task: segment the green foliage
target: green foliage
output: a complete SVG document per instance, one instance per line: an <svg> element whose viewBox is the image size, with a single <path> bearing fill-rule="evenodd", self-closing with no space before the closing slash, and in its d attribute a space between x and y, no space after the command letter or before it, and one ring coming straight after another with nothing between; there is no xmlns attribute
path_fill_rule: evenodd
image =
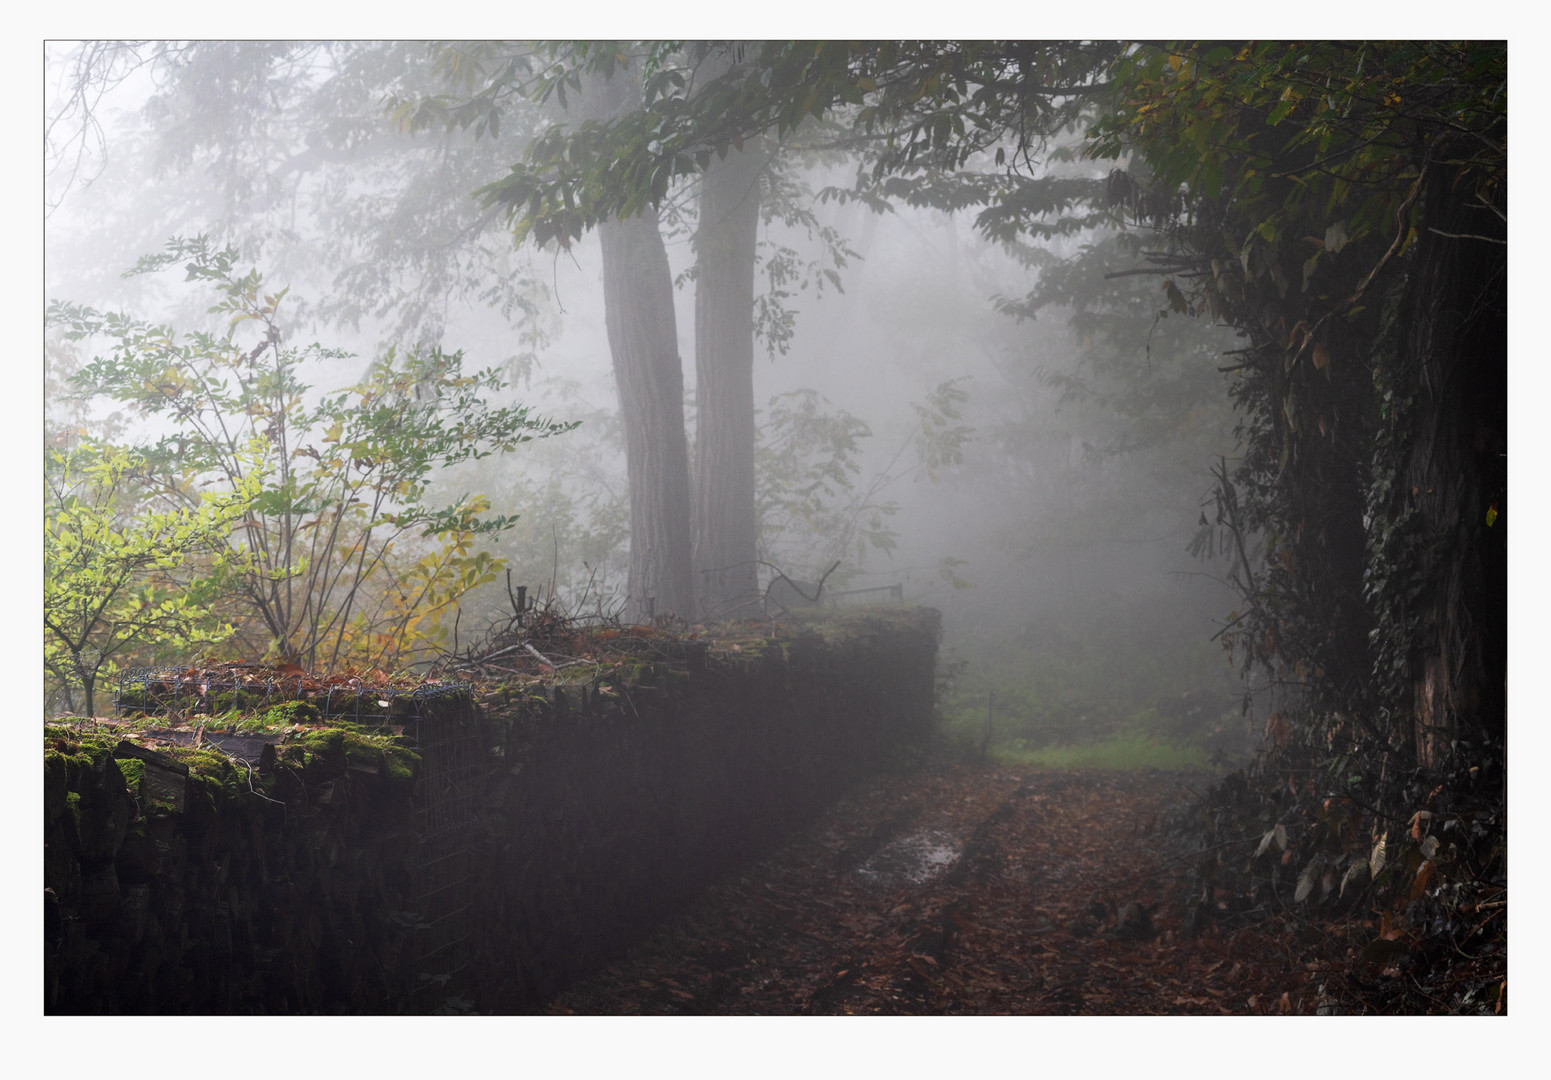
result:
<svg viewBox="0 0 1551 1080"><path fill-rule="evenodd" d="M796 171L810 154L794 161L792 155L771 156L761 176L761 214L767 237L758 241L757 272L765 279L765 288L755 294L754 329L756 340L763 341L770 356L786 353L795 332L796 312L788 303L802 293L819 299L828 291L844 293L842 271L861 258L836 228L820 221L814 206L821 201ZM801 231L809 247L817 246L819 256L807 259L794 247L770 237L771 225L778 222L790 233Z"/></svg>
<svg viewBox="0 0 1551 1080"><path fill-rule="evenodd" d="M808 388L772 397L759 428L756 452L756 509L760 529L758 547L760 560L791 574L815 579L838 561L863 566L871 552L893 553L898 537L888 522L899 510L898 502L885 496L886 489L905 478L922 472L934 482L942 471L960 464L974 429L960 422L967 393L955 378L939 384L921 402L911 403L918 427L885 465L863 481L863 459L872 428L852 413L832 407L825 397ZM841 585L855 570L844 566L827 584Z"/></svg>
<svg viewBox="0 0 1551 1080"><path fill-rule="evenodd" d="M72 450L47 449L45 456L44 588L45 667L60 685L81 687L85 712L94 713L96 684L119 669L123 658L134 657L143 663L217 643L229 637L234 630L201 601L212 584L209 576L180 577L186 565L222 551L234 526L250 514L260 491L261 474L250 466L225 493L197 492L189 484L178 487L170 498L159 498L141 485L147 458L134 451L87 442ZM252 466L245 453L233 459Z"/></svg>
<svg viewBox="0 0 1551 1080"><path fill-rule="evenodd" d="M621 601L628 564L628 481L625 473L623 425L616 409L595 404L575 382L555 375L539 384L557 405L581 424L563 440L536 442L529 447L521 470L502 467L496 459L467 462L444 476L444 482L484 490L500 505L522 508L521 519L490 541L490 551L507 564L513 583L527 586L529 603L541 605L540 595L562 599L568 610L613 614ZM465 641L487 624L506 621L513 613L505 579L472 593L459 603L464 611L459 632Z"/></svg>
<svg viewBox="0 0 1551 1080"><path fill-rule="evenodd" d="M960 635L962 666L939 690L939 705L946 727L991 749L1069 747L1100 743L1128 734L1191 745L1203 752L1237 756L1251 750L1231 673L1205 635L1170 634L1181 613L1147 596L1111 604L1094 597L1092 611L1077 610L1049 620L1031 616L1022 634L999 634L971 628Z"/></svg>
<svg viewBox="0 0 1551 1080"><path fill-rule="evenodd" d="M1350 42L1251 43L1239 49L1195 44L1137 48L1115 64L1118 99L1092 131L1095 156L1115 157L1134 148L1142 153L1162 190L1184 186L1196 200L1230 209L1235 227L1219 240L1239 263L1240 274L1216 272L1196 285L1203 297L1216 293L1228 304L1241 297L1240 284L1266 275L1284 295L1296 283L1331 307L1291 344L1302 353L1319 341L1320 322L1355 305L1380 263L1404 254L1423 224L1417 196L1425 174L1448 163L1488 206L1503 182L1504 149L1498 132L1506 107L1505 51L1500 43ZM1134 213L1149 193L1128 187L1124 195ZM1362 262L1356 275L1333 269Z"/></svg>
<svg viewBox="0 0 1551 1080"><path fill-rule="evenodd" d="M1246 753L1243 741L1233 736L1232 697L1225 690L1197 689L1180 694L1153 696L1199 669L1197 665L1181 666L1182 657L1172 656L1153 670L1133 671L1128 660L1103 665L1094 658L1115 652L1111 649L1051 656L1044 651L1020 653L1016 661L982 656L945 662L948 678L939 680L938 697L944 738L952 751L962 756L987 757L1007 764L1059 768L1198 768ZM1145 700L1157 704L1126 713Z"/></svg>
<svg viewBox="0 0 1551 1080"><path fill-rule="evenodd" d="M300 348L284 345L279 311L287 291L266 292L258 271L238 272L236 251L196 239L170 241L164 254L144 258L132 273L149 273L182 263L188 279L213 290L223 330L177 334L170 328L56 301L47 316L72 339L106 337L111 349L82 367L73 380L81 396L110 398L161 433L142 450L147 485L173 499L195 502L195 485L254 492L208 576L190 583L190 596L237 619L246 646L317 666L350 661L380 666L440 637L439 615L471 588L494 577L499 565L474 541L511 526L513 517L487 516L488 500L475 494L439 502L431 497L431 476L440 467L511 451L524 442L569 430L573 425L532 417L524 406L493 407L486 399L505 385L492 369L465 375L460 354L431 349L388 354L369 365L361 382L342 390L317 393L302 378L303 369L346 358L316 343ZM238 345L239 333L253 324L264 334L251 348Z"/></svg>
<svg viewBox="0 0 1551 1080"><path fill-rule="evenodd" d="M1250 338L1233 386L1246 452L1235 468L1220 467L1214 516L1199 543L1245 554L1260 544L1261 559L1241 558L1236 574L1243 601L1228 639L1245 665L1266 665L1281 679L1307 686L1311 711L1364 714L1406 709L1403 670L1419 646L1412 611L1439 563L1414 514L1416 478L1406 479L1418 360L1403 356L1397 317L1407 290L1416 287L1417 252L1442 240L1497 244L1505 221L1505 53L1500 43L1320 42L1138 48L1116 66L1117 102L1094 128L1096 154L1137 153L1133 175L1113 175L1111 197L1131 218L1163 227L1170 241L1159 259L1178 309L1230 319ZM1435 219L1442 189L1473 212L1480 235L1458 236ZM1187 202L1159 199L1158 192L1186 191Z"/></svg>
<svg viewBox="0 0 1551 1080"><path fill-rule="evenodd" d="M1105 769L1122 770L1163 769L1172 770L1205 769L1209 767L1208 754L1200 746L1164 740L1142 732L1129 732L1112 736L1105 740L1072 746L1028 747L1015 741L992 751L996 760L1007 765L1060 769Z"/></svg>
<svg viewBox="0 0 1551 1080"><path fill-rule="evenodd" d="M799 130L822 130L820 144L862 153L865 163L853 195L882 206L895 191L874 189L889 176L927 177L949 173L945 189L929 196L933 205L982 203L980 194L966 194L950 174L981 155L991 154L997 167L1028 160L1048 136L1072 124L1101 85L1095 78L1119 48L1113 44L964 42L787 42L737 46L730 69L714 78L700 77L699 66L720 47L716 43L660 44L652 48L645 66L643 108L612 120L554 128L535 139L507 177L482 189L486 200L510 213L519 239L568 244L601 221L662 203L677 179L703 173L713 158L763 132L788 143ZM508 68L489 77L481 100L491 102L517 84L538 97L579 90L587 73L616 78L627 51L615 42L546 45L545 63L533 76ZM839 117L845 124L839 132L818 122ZM463 121L482 113L476 104Z"/></svg>
<svg viewBox="0 0 1551 1080"><path fill-rule="evenodd" d="M846 410L835 410L814 390L797 390L773 397L758 428L756 456L756 511L760 529L758 549L761 560L792 574L817 575L841 557L863 561L870 549L889 553L897 542L886 522L898 510L896 503L878 498L882 484L876 480L864 491L856 490L865 443L872 433L868 425Z"/></svg>
<svg viewBox="0 0 1551 1080"><path fill-rule="evenodd" d="M973 427L958 422L963 418L962 408L968 399L968 393L961 385L963 378L944 380L932 389L923 401L912 405L919 427L916 443L917 457L928 478L936 482L941 472L963 464L965 448L974 436Z"/></svg>

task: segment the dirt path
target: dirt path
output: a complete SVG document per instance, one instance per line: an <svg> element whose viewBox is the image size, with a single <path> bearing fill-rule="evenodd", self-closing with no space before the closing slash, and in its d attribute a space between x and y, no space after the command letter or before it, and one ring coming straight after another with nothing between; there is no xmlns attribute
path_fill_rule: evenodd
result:
<svg viewBox="0 0 1551 1080"><path fill-rule="evenodd" d="M1204 774L1025 771L940 764L915 773L879 776L856 790L776 854L710 887L689 909L619 961L553 1000L549 1012L592 1014L1238 1014L1296 1009L1303 968L1267 930L1210 925L1193 937L1182 928L1189 867L1171 856L1159 827L1169 810L1210 781Z"/></svg>

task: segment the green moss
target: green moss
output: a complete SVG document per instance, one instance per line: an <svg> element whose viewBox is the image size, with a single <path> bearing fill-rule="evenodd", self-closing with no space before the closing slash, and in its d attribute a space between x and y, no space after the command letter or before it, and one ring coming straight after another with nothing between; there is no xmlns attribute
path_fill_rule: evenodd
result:
<svg viewBox="0 0 1551 1080"><path fill-rule="evenodd" d="M342 751L345 732L342 728L324 728L303 733L298 741L311 755L331 755Z"/></svg>
<svg viewBox="0 0 1551 1080"><path fill-rule="evenodd" d="M189 768L189 792L191 797L202 799L207 807L213 808L220 803L235 797L246 785L239 785L239 775L229 758L218 752L188 747L168 747L164 751L168 757Z"/></svg>
<svg viewBox="0 0 1551 1080"><path fill-rule="evenodd" d="M406 783L412 781L418 773L422 760L419 755L403 747L384 748L384 760L387 770L386 774L390 780Z"/></svg>
<svg viewBox="0 0 1551 1080"><path fill-rule="evenodd" d="M271 706L261 714L261 721L267 725L280 725L291 726L299 724L311 724L319 721L321 713L317 705L304 701L288 701Z"/></svg>
<svg viewBox="0 0 1551 1080"><path fill-rule="evenodd" d="M231 714L230 719L226 721L226 729L238 734L251 735L277 734L290 728L292 724L287 720L274 721L268 718L267 714L251 715Z"/></svg>
<svg viewBox="0 0 1551 1080"><path fill-rule="evenodd" d="M149 796L145 799L142 811L143 816L150 818L164 817L180 812L177 804L170 800Z"/></svg>
<svg viewBox="0 0 1551 1080"><path fill-rule="evenodd" d="M245 720L244 714L236 710L223 710L212 714L206 722L207 727L214 730L237 731L239 727Z"/></svg>
<svg viewBox="0 0 1551 1080"><path fill-rule="evenodd" d="M246 713L256 709L263 704L264 699L263 695L239 689L232 691L222 691L211 695L209 699L212 714Z"/></svg>
<svg viewBox="0 0 1551 1080"><path fill-rule="evenodd" d="M362 733L370 735L378 735L382 733L381 725L359 723L347 719L335 717L327 720L327 730L336 730L348 733Z"/></svg>
<svg viewBox="0 0 1551 1080"><path fill-rule="evenodd" d="M185 747L174 746L165 748L163 752L172 759L188 767L191 775L221 779L233 773L231 761L224 755L217 751Z"/></svg>
<svg viewBox="0 0 1551 1080"><path fill-rule="evenodd" d="M52 819L64 810L70 792L91 788L99 782L95 779L99 774L111 785L114 777L107 772L114 767L112 753L118 739L113 736L79 732L56 726L45 728L44 782L45 792L45 813Z"/></svg>
<svg viewBox="0 0 1551 1080"><path fill-rule="evenodd" d="M66 805L73 818L76 828L79 829L81 821L81 809L82 795L77 792L71 791L66 793L65 798Z"/></svg>
<svg viewBox="0 0 1551 1080"><path fill-rule="evenodd" d="M374 733L347 724L306 733L299 740L310 757L338 761L342 758L345 766L359 766L390 779L401 781L411 781L418 771L422 759L396 737Z"/></svg>
<svg viewBox="0 0 1551 1080"><path fill-rule="evenodd" d="M68 786L70 757L58 750L50 749L45 751L44 763L45 789L46 796L53 794L55 798L60 798Z"/></svg>
<svg viewBox="0 0 1551 1080"><path fill-rule="evenodd" d="M116 760L119 770L123 776L128 790L133 794L137 795L141 792L145 769L145 763L139 759L129 758Z"/></svg>

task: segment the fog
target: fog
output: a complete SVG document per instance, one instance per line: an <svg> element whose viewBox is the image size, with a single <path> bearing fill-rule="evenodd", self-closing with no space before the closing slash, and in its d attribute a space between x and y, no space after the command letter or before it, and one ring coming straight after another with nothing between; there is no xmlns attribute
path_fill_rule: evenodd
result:
<svg viewBox="0 0 1551 1080"><path fill-rule="evenodd" d="M810 581L838 560L831 592L900 584L905 600L943 611L942 706L949 740L1018 754L1137 736L1205 755L1243 753L1260 718L1243 714L1230 660L1212 639L1235 604L1217 565L1188 553L1218 457L1234 455L1233 416L1212 359L1235 345L1227 330L1158 314L1167 305L1154 278L1136 281L1128 329L1108 352L1070 307L1050 306L1023 320L996 305L1028 295L1039 279L1031 260L979 236L971 211L952 214L897 205L889 212L810 198L811 214L856 254L839 267L810 228L762 220L755 297L770 299L768 260L784 247L794 253L797 277L785 284L790 340L756 340L753 388L765 440L774 409L811 390L828 415L850 414L864 425L847 476L817 523L764 521L761 582L778 569ZM350 384L390 346L432 343L465 352L469 369L497 366L511 379L504 398L580 428L455 468L432 483L432 500L479 490L519 523L489 544L519 582L573 612L613 611L625 587L629 551L626 466L604 311L602 252L594 234L570 247L516 245L498 216L446 196L499 177L501 160L522 154L522 134L477 143L471 134L397 133L383 113L376 141L361 141L373 98L351 115L350 149L307 174L300 158L332 137L328 124L288 130L302 106L275 95L273 116L245 105L242 130L211 133L227 113L203 118L174 78L142 67L93 104L101 141L88 134L79 166L54 163L46 235L46 297L166 321L182 330L214 325L206 298L174 272L124 279L119 273L178 234L232 243L273 289L289 285L287 333L355 354L306 374L315 391ZM962 442L945 460L927 461L919 411L948 385ZM681 279L674 296L691 440L694 432L694 285ZM663 228L674 277L692 270L693 189L684 189ZM505 576L462 598L461 633L500 616L508 603ZM1201 388L1161 428L1146 410L1150 381ZM782 166L812 191L848 181L852 166L829 161ZM113 410L103 402L72 406L51 382L50 423L80 413L88 430ZM432 183L407 162L437 146L463 155ZM64 44L51 49L49 114L58 112L71 54ZM1045 254L1066 257L1114 238L1090 232L1064 238ZM157 434L156 422L130 419L125 440ZM388 266L384 236L406 245ZM1118 247L1108 267L1128 270Z"/></svg>

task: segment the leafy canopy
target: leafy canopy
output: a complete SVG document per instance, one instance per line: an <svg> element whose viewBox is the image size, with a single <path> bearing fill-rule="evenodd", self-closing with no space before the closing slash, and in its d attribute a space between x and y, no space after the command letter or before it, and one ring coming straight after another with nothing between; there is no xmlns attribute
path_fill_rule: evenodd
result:
<svg viewBox="0 0 1551 1080"><path fill-rule="evenodd" d="M732 68L708 80L699 71L716 43L655 43L644 66L643 107L616 118L553 126L533 140L508 176L482 189L485 199L510 213L519 239L568 244L598 223L661 203L677 180L703 174L713 159L757 136L860 155L862 165L852 197L864 197L881 208L890 197L918 198L945 210L1032 196L1026 184L1009 181L1016 168L1028 169L1049 138L1077 121L1091 96L1103 90L1102 72L1117 46L1085 43L905 42L773 42L738 46ZM506 68L492 74L462 122L490 116L502 91L516 84L539 99L580 89L586 73L621 78L627 51L617 43L558 43L547 46L547 62L531 72ZM984 156L1009 179L959 177L958 170ZM1039 198L1063 209L1073 193L1051 195L1052 188ZM888 177L910 177L914 183L895 188L885 182Z"/></svg>

